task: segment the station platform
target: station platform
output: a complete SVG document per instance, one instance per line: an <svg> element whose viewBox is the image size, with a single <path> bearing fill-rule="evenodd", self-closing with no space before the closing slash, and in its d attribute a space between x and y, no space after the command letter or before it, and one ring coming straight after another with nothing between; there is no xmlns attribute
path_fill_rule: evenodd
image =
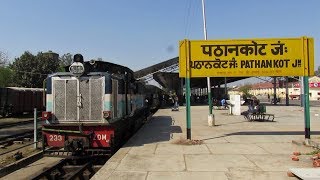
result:
<svg viewBox="0 0 320 180"><path fill-rule="evenodd" d="M180 107L180 111L171 111L171 109L160 109L111 159L91 178L97 180L103 179L140 180L165 180L169 179L180 180L190 180L199 179L203 180L212 179L216 180L239 179L297 179L294 177L287 177L287 171L291 168L312 168L311 155L305 155L312 152L313 148L291 142L304 139L304 117L303 108L298 106L267 106L267 113L275 114L275 122L249 122L242 116L237 116L229 115L227 110L214 110L215 120L216 127L209 127L207 122L208 110L208 106L191 106L191 129L192 141L186 141L186 112L185 107ZM320 122L319 117L320 111L319 107L311 107L311 139L319 139ZM294 151L301 151L300 161L292 161L291 156ZM242 106L242 111L246 110L247 106Z"/></svg>

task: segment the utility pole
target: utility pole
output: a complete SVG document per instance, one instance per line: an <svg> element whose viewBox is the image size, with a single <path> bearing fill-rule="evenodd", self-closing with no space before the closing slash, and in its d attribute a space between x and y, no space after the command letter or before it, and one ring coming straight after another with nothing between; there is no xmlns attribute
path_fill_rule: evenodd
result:
<svg viewBox="0 0 320 180"><path fill-rule="evenodd" d="M209 114L208 117L208 124L209 126L213 126L215 125L215 121L214 116L212 111L213 111L212 101L211 86L210 77L207 77L207 81L208 95ZM202 10L203 20L203 24L204 36L205 40L207 40L207 36L206 23L205 6L205 4L204 0L202 0Z"/></svg>

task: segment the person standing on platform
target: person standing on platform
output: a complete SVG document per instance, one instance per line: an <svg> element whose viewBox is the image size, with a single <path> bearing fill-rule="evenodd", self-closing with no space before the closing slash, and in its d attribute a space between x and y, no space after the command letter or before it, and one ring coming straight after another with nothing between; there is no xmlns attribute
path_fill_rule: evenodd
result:
<svg viewBox="0 0 320 180"><path fill-rule="evenodd" d="M178 97L175 93L172 97L173 102L173 106L172 111L178 111L179 110Z"/></svg>
<svg viewBox="0 0 320 180"><path fill-rule="evenodd" d="M226 101L224 97L221 101L221 104L222 108L226 108Z"/></svg>

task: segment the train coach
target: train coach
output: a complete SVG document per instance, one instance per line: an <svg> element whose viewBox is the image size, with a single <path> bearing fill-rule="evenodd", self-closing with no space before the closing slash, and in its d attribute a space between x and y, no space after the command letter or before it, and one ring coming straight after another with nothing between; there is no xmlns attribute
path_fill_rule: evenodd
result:
<svg viewBox="0 0 320 180"><path fill-rule="evenodd" d="M149 113L151 107L155 107L147 99L153 96L149 89L144 84L134 79L133 71L126 67L108 62L98 61L92 61L84 62L81 54L74 55L74 63L65 69L69 72L61 72L50 75L46 81L46 111L42 113L43 125L42 132L43 138L43 149L45 154L58 155L80 155L111 154L140 127Z"/></svg>
<svg viewBox="0 0 320 180"><path fill-rule="evenodd" d="M3 117L13 116L20 115L24 113L31 113L35 110L33 109L36 108L40 111L44 110L43 101L43 89L39 88L31 88L9 87L3 87L5 88L0 88L0 115Z"/></svg>

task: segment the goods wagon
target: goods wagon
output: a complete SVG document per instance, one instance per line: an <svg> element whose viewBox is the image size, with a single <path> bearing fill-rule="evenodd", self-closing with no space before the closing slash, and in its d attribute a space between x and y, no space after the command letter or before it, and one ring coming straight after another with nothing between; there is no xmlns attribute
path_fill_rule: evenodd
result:
<svg viewBox="0 0 320 180"><path fill-rule="evenodd" d="M20 115L24 113L29 113L33 112L35 107L36 109L40 111L44 110L43 101L43 89L39 88L30 88L10 87L6 87L4 88L0 88L0 115L3 117Z"/></svg>

